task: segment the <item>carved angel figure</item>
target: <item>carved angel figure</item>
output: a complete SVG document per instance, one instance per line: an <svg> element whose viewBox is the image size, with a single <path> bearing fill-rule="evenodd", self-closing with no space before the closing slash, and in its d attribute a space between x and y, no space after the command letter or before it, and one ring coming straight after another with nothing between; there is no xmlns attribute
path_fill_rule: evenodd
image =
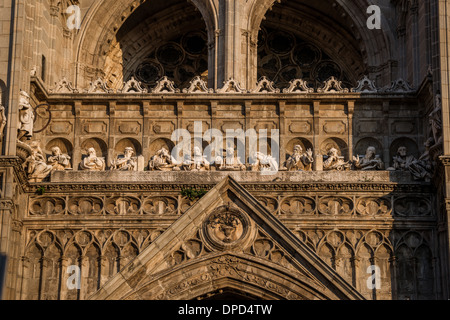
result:
<svg viewBox="0 0 450 320"><path fill-rule="evenodd" d="M215 163L217 170L224 171L242 171L246 170L246 166L242 163L239 157L235 155L235 149L231 147L230 147L226 149L226 156L224 160L224 158L219 156L215 159Z"/></svg>
<svg viewBox="0 0 450 320"><path fill-rule="evenodd" d="M47 163L52 166L52 170L55 171L62 171L68 169L72 168L71 167L70 161L71 157L66 154L62 153L59 147L56 146L52 148L52 154L53 155L48 158Z"/></svg>
<svg viewBox="0 0 450 320"><path fill-rule="evenodd" d="M294 151L292 155L290 156L286 162L286 167L288 171L312 171L312 164L314 161L313 154L311 149L308 149L304 154L302 148L300 145L296 145L295 147L294 145Z"/></svg>
<svg viewBox="0 0 450 320"><path fill-rule="evenodd" d="M375 147L371 146L369 146L366 150L366 154L361 159L358 155L353 157L354 163L355 168L358 170L362 170L366 171L371 170L383 170L384 168L384 164L383 162L376 153L376 151Z"/></svg>
<svg viewBox="0 0 450 320"><path fill-rule="evenodd" d="M207 161L205 156L203 156L202 152L199 147L194 147L192 160L185 160L183 164L184 169L188 171L206 171L210 170L210 163Z"/></svg>
<svg viewBox="0 0 450 320"><path fill-rule="evenodd" d="M80 165L80 169L82 170L93 171L101 171L105 170L105 162L104 158L100 157L97 157L95 149L91 147L91 148L88 149L88 156L83 159Z"/></svg>
<svg viewBox="0 0 450 320"><path fill-rule="evenodd" d="M133 148L129 147L126 147L124 151L124 155L122 156L117 156L116 158L111 164L110 170L125 171L137 171L137 158L133 156L134 152Z"/></svg>
<svg viewBox="0 0 450 320"><path fill-rule="evenodd" d="M349 170L351 168L351 164L347 161L348 162L344 161L344 157L343 156L339 156L338 151L336 148L332 148L328 151L326 160L323 163L323 170L326 171L336 170L339 171Z"/></svg>
<svg viewBox="0 0 450 320"><path fill-rule="evenodd" d="M25 169L28 174L28 179L32 182L39 182L46 178L51 172L53 167L47 164L44 154L41 149L38 142L34 141L30 145L31 155L27 158L23 164L23 168Z"/></svg>
<svg viewBox="0 0 450 320"><path fill-rule="evenodd" d="M30 97L26 92L22 91L20 92L19 109L19 120L18 139L20 140L24 138L30 139L32 137L34 120L35 117L33 109L29 101Z"/></svg>
<svg viewBox="0 0 450 320"><path fill-rule="evenodd" d="M179 165L177 162L166 148L162 148L153 156L149 162L149 166L148 164L150 170L165 171L170 171L172 170L176 171L180 170Z"/></svg>

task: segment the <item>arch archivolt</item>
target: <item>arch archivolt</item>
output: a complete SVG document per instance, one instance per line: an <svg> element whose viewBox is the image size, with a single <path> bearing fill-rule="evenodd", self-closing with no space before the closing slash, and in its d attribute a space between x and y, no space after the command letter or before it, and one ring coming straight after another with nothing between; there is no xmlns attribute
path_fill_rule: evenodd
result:
<svg viewBox="0 0 450 320"><path fill-rule="evenodd" d="M194 259L153 276L151 281L136 285L137 279L130 279L136 286L134 290L125 295L123 299L165 299L176 300L194 299L220 289L232 288L262 299L289 299L302 300L335 299L336 297L323 286L300 274L284 268L266 260L244 254L230 253L211 254L205 259Z"/></svg>

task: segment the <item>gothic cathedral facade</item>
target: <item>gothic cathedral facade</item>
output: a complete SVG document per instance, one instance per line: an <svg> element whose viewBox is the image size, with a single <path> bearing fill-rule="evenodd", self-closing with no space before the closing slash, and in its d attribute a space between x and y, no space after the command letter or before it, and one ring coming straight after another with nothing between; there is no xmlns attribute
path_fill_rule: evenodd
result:
<svg viewBox="0 0 450 320"><path fill-rule="evenodd" d="M0 0L0 252L2 259L0 298L8 300L165 299L324 299L415 300L450 299L450 100L450 5L447 0L324 0Z"/></svg>

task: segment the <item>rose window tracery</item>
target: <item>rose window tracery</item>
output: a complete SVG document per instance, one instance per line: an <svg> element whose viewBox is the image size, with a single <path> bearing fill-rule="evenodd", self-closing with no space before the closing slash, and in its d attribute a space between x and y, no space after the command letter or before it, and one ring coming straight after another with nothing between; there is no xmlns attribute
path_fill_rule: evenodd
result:
<svg viewBox="0 0 450 320"><path fill-rule="evenodd" d="M174 81L177 88L187 87L192 79L197 76L201 76L207 82L208 59L207 52L207 40L205 33L196 31L187 33L183 36L161 45L152 51L134 70L134 77L139 80L142 84L148 88L153 87L163 76L167 76L169 80Z"/></svg>
<svg viewBox="0 0 450 320"><path fill-rule="evenodd" d="M311 88L318 88L324 84L322 83L332 77L343 82L344 87L352 87L352 84L343 70L335 61L322 50L316 46L287 31L277 30L263 27L260 31L258 37L258 79L264 76L273 81L278 88L289 87L289 82L295 79L302 79L306 81Z"/></svg>

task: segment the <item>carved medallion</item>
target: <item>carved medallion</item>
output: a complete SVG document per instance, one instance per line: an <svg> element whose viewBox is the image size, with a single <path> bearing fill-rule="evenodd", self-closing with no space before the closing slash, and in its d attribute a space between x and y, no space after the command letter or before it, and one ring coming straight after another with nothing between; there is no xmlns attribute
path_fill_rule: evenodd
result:
<svg viewBox="0 0 450 320"><path fill-rule="evenodd" d="M242 247L242 243L248 239L250 222L247 216L242 213L239 209L233 208L229 205L220 207L211 213L204 223L203 236L212 249L221 250L231 249L240 246Z"/></svg>

